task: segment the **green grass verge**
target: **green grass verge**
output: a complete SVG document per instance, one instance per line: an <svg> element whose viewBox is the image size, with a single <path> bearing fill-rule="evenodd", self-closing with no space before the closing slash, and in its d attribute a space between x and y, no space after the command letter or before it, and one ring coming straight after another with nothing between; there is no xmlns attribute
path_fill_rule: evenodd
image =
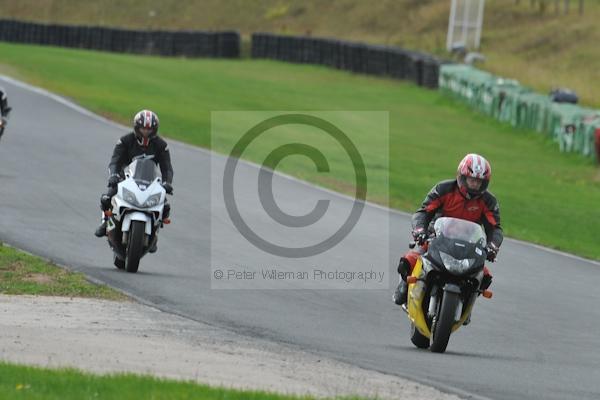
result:
<svg viewBox="0 0 600 400"><path fill-rule="evenodd" d="M106 286L93 284L86 280L84 274L71 272L40 259L4 245L0 244L0 293L9 295L16 294L42 295L76 297L89 297L113 300L125 300L126 296Z"/></svg>
<svg viewBox="0 0 600 400"><path fill-rule="evenodd" d="M9 363L0 362L0 391L3 400L22 399L64 400L101 399L133 399L174 400L181 399L190 400L194 399L211 400L289 400L312 399L312 397L303 397L287 396L257 391L245 391L211 387L190 382L184 382L130 374L95 375L81 372L73 369L49 369L14 365ZM345 398L350 400L359 398Z"/></svg>
<svg viewBox="0 0 600 400"><path fill-rule="evenodd" d="M499 198L505 231L507 235L600 260L600 247L596 239L600 210L600 174L592 162L572 154L559 154L557 146L536 132L516 130L482 115L476 114L466 106L433 91L425 90L408 83L356 75L315 66L294 65L267 61L196 60L133 56L35 46L0 44L3 68L8 73L72 98L89 109L129 125L133 112L146 107L155 110L161 118L161 131L166 136L200 146L210 147L210 110L381 110L390 112L390 131L389 206L409 211L414 210L435 181L452 177L460 159L467 152L480 152L492 162L494 176L490 189ZM350 165L332 177L317 173L312 162L294 163L294 175L337 190L348 192L353 191ZM365 135L360 148L371 174L385 174L377 156L387 151L386 145L370 134L370 121L357 119L354 126ZM369 182L370 199L382 202L388 190L386 179L374 179ZM177 154L173 165L177 169ZM111 150L106 148L107 160ZM262 158L252 160L262 163Z"/></svg>
<svg viewBox="0 0 600 400"><path fill-rule="evenodd" d="M237 29L247 38L254 32L320 36L397 46L435 53L444 58L450 57L445 48L451 2L444 0L402 0L369 2L363 0L325 1L319 0L265 0L250 2L238 0L165 0L148 4L144 12L140 12L140 2L106 0L87 2L72 0L0 0L0 8L3 18L78 25L99 25L135 29L200 30ZM584 104L600 107L596 86L589 83L597 81L600 52L596 51L600 36L597 22L600 18L600 2L596 0L583 0L585 4L583 16L578 13L579 0L565 1L504 0L485 2L480 52L487 57L481 67L502 76L516 79L542 93L548 93L553 86L574 88ZM569 13L564 12L565 3L570 4ZM243 55L248 50L244 44Z"/></svg>

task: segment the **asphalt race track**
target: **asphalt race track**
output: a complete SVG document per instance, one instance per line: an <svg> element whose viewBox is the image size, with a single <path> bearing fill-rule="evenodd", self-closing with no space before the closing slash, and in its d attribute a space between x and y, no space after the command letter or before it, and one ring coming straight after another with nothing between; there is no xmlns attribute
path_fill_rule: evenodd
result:
<svg viewBox="0 0 600 400"><path fill-rule="evenodd" d="M73 268L162 309L251 336L265 338L370 369L411 378L457 394L496 399L552 399L561 400L600 399L600 268L599 264L511 240L505 241L498 262L492 266L494 298L477 302L472 323L452 336L446 353L441 355L419 350L410 343L408 319L390 300L395 277L386 290L210 290L211 263L259 262L235 237L233 226L226 213L211 217L210 192L211 154L205 150L170 141L175 173L172 224L161 233L158 253L144 257L137 275L114 269L107 243L92 236L99 219L98 197L105 188L107 163L114 144L127 130L14 82L4 80L0 83L7 89L13 110L6 133L0 142L0 216L0 240ZM348 259L381 259L369 253L383 223L389 220L393 253L387 271L392 275L398 254L405 250L410 217L368 205L343 254ZM283 209L297 207L293 200L326 196L343 208L351 204L351 200L293 180L278 177L278 186L287 194L277 199ZM273 221L262 219L266 230ZM224 157L216 157L216 165L224 163ZM338 253L335 263L345 262ZM251 175L253 166L244 164ZM252 180L245 180L252 191Z"/></svg>

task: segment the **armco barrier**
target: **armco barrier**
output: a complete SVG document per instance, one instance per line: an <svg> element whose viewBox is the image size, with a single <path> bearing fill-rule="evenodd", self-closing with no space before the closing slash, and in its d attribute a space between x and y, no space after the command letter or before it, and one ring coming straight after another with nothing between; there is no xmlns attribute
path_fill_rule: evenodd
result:
<svg viewBox="0 0 600 400"><path fill-rule="evenodd" d="M438 84L441 61L430 55L394 47L380 46L334 39L283 35L277 35L270 33L253 33L252 38L251 57L256 58L263 58L289 62L317 64L353 72L385 77L410 80L419 85L431 88L437 88Z"/></svg>
<svg viewBox="0 0 600 400"><path fill-rule="evenodd" d="M454 64L455 65L442 65L439 74L439 89L444 93L452 95L464 101L472 107L512 126L536 130L556 142L561 152L575 152L599 161L600 157L597 146L599 137L595 134L600 131L600 111L585 108L574 104L552 102L550 97L535 93L530 89L520 85L517 81L498 77L470 66Z"/></svg>
<svg viewBox="0 0 600 400"><path fill-rule="evenodd" d="M168 31L142 31L101 27L73 26L50 24L42 24L10 20L0 20L0 41L100 50L106 51L170 56L240 58L240 34L234 31L208 32L190 31L186 32Z"/></svg>

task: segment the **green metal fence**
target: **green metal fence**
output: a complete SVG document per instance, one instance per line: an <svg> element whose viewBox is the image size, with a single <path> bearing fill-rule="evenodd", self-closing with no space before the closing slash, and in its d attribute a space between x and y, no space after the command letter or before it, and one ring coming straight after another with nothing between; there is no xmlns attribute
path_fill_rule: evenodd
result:
<svg viewBox="0 0 600 400"><path fill-rule="evenodd" d="M550 98L521 85L515 80L502 78L467 65L457 64L448 64L440 66L439 81L439 88L442 92L460 99L479 111L515 127L534 130L546 135L557 143L561 152L576 152L599 161L598 153L600 136L600 110L591 109L572 104L552 102Z"/></svg>

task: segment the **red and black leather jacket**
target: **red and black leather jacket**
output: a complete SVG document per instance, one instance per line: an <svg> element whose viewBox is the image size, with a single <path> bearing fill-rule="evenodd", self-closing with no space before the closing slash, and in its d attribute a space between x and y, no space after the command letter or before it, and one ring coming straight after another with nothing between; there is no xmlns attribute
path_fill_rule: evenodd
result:
<svg viewBox="0 0 600 400"><path fill-rule="evenodd" d="M421 206L413 216L412 221L413 229L422 228L427 230L431 221L440 216L458 218L481 224L484 228L487 237L487 241L493 243L499 248L503 240L503 233L500 223L500 212L498 203L494 195L487 191L475 198L467 199L460 191L456 180L446 180L435 185L427 195Z"/></svg>

